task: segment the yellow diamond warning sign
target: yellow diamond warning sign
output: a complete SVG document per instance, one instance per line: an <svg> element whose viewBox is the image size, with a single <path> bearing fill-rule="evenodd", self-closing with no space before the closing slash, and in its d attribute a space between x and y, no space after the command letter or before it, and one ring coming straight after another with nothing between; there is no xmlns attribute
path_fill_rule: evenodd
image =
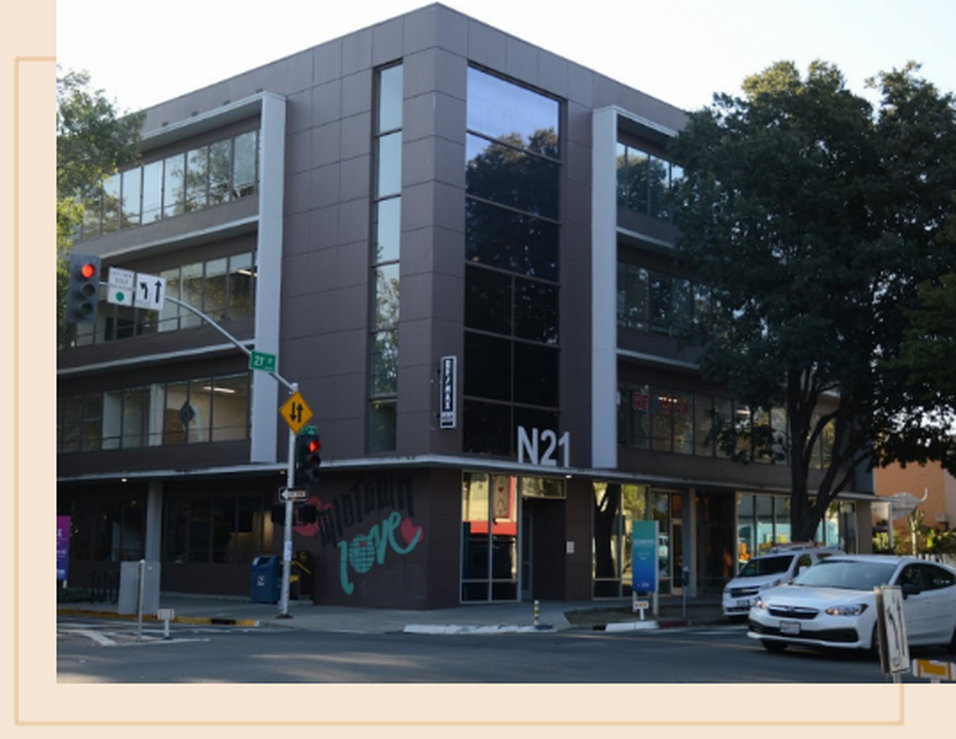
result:
<svg viewBox="0 0 956 739"><path fill-rule="evenodd" d="M308 421L312 415L311 411L300 394L296 392L280 407L279 411L282 416L294 433L298 434L301 429Z"/></svg>

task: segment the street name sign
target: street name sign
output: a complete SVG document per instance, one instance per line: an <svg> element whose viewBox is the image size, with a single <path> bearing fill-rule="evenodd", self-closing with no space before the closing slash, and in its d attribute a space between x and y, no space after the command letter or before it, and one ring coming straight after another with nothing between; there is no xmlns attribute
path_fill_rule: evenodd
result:
<svg viewBox="0 0 956 739"><path fill-rule="evenodd" d="M257 351L252 351L249 360L249 369L270 372L275 372L277 359L276 355Z"/></svg>

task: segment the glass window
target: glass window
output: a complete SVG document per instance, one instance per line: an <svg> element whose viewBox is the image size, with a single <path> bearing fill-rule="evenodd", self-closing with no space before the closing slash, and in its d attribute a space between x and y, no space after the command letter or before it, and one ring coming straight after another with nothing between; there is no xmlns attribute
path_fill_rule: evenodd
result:
<svg viewBox="0 0 956 739"><path fill-rule="evenodd" d="M210 441L218 441L246 439L249 435L249 376L245 374L213 378L212 389L212 423Z"/></svg>
<svg viewBox="0 0 956 739"><path fill-rule="evenodd" d="M468 453L507 455L513 452L511 407L502 404L466 399L463 404L463 433L462 450Z"/></svg>
<svg viewBox="0 0 956 739"><path fill-rule="evenodd" d="M517 558L518 528L518 478L501 475L490 476L478 473L464 473L463 478L462 507L462 601L501 600L517 600L518 563Z"/></svg>
<svg viewBox="0 0 956 739"><path fill-rule="evenodd" d="M557 407L559 403L559 352L554 348L520 342L514 342L514 380L513 401L529 405Z"/></svg>
<svg viewBox="0 0 956 739"><path fill-rule="evenodd" d="M657 273L649 273L649 303L650 327L653 332L669 333L672 323L673 287L673 279L668 275Z"/></svg>
<svg viewBox="0 0 956 739"><path fill-rule="evenodd" d="M511 401L511 342L504 339L466 331L464 353L464 395L506 401Z"/></svg>
<svg viewBox="0 0 956 739"><path fill-rule="evenodd" d="M176 304L166 300L159 314L157 329L161 332L178 330L179 324L180 307ZM166 280L166 297L181 300L181 284L179 267L164 271L159 274Z"/></svg>
<svg viewBox="0 0 956 739"><path fill-rule="evenodd" d="M197 309L202 310L203 304L203 262L186 265L181 268L181 281L182 301ZM180 317L180 328L192 327L200 325L201 319L191 311L183 310Z"/></svg>
<svg viewBox="0 0 956 739"><path fill-rule="evenodd" d="M249 317L253 314L253 306L255 273L252 253L245 253L229 257L229 283L228 287L229 299L229 316L232 320Z"/></svg>
<svg viewBox="0 0 956 739"><path fill-rule="evenodd" d="M466 199L466 257L467 261L556 282L559 276L559 237L558 224L536 217L471 199Z"/></svg>
<svg viewBox="0 0 956 739"><path fill-rule="evenodd" d="M631 427L632 445L641 449L650 449L651 441L651 392L648 384L631 389L630 393L632 422Z"/></svg>
<svg viewBox="0 0 956 739"><path fill-rule="evenodd" d="M212 377L207 378L195 379L189 383L189 396L188 405L180 408L180 419L187 428L186 439L188 443L203 443L210 440L210 428L213 405L212 396L214 391Z"/></svg>
<svg viewBox="0 0 956 739"><path fill-rule="evenodd" d="M163 217L170 217L184 213L185 191L185 175L186 169L184 152L164 159L163 207Z"/></svg>
<svg viewBox="0 0 956 739"><path fill-rule="evenodd" d="M694 431L693 427L694 417L694 394L686 392L673 392L673 449L675 453L688 454L694 454Z"/></svg>
<svg viewBox="0 0 956 739"><path fill-rule="evenodd" d="M625 195L625 204L628 209L642 213L648 213L648 194L649 160L648 154L628 146L627 151Z"/></svg>
<svg viewBox="0 0 956 739"><path fill-rule="evenodd" d="M666 200L670 185L669 168L669 162L656 157L650 156L648 160L649 198L649 207L648 211L652 216L665 220L669 218L668 204Z"/></svg>
<svg viewBox="0 0 956 739"><path fill-rule="evenodd" d="M560 165L556 162L514 148L506 141L491 141L468 133L466 141L466 190L467 194L527 213L552 219L558 219Z"/></svg>
<svg viewBox="0 0 956 739"><path fill-rule="evenodd" d="M399 260L399 251L401 227L401 198L391 198L375 203L375 241L373 257L373 264Z"/></svg>
<svg viewBox="0 0 956 739"><path fill-rule="evenodd" d="M210 144L209 151L208 167L209 173L209 190L208 199L209 205L215 205L228 201L230 194L230 178L232 171L232 140L228 139Z"/></svg>
<svg viewBox="0 0 956 739"><path fill-rule="evenodd" d="M155 161L143 166L142 195L142 223L147 224L159 220L162 216L163 167L163 161Z"/></svg>
<svg viewBox="0 0 956 739"><path fill-rule="evenodd" d="M119 174L114 174L103 180L103 210L102 233L108 233L116 231L120 225L121 199L121 179Z"/></svg>
<svg viewBox="0 0 956 739"><path fill-rule="evenodd" d="M400 128L402 123L403 87L403 68L400 64L379 71L378 77L377 124L377 134Z"/></svg>
<svg viewBox="0 0 956 739"><path fill-rule="evenodd" d="M556 344L558 340L559 298L557 286L514 277L514 335L520 338L547 344Z"/></svg>
<svg viewBox="0 0 956 739"><path fill-rule="evenodd" d="M149 397L146 392L146 388L141 387L124 390L123 395L122 448L137 448L145 446L145 440L149 407L148 403Z"/></svg>
<svg viewBox="0 0 956 739"><path fill-rule="evenodd" d="M232 197L236 198L248 196L254 192L256 181L257 151L257 131L253 131L237 136L234 140L233 185Z"/></svg>
<svg viewBox="0 0 956 739"><path fill-rule="evenodd" d="M471 328L510 336L512 332L512 278L502 273L470 266L466 266L465 325Z"/></svg>
<svg viewBox="0 0 956 739"><path fill-rule="evenodd" d="M669 390L656 386L651 386L650 414L652 447L656 451L672 451L672 418L673 402Z"/></svg>
<svg viewBox="0 0 956 739"><path fill-rule="evenodd" d="M467 128L492 138L515 136L519 146L535 149L535 137L548 132L554 134L558 131L560 107L557 101L471 67L468 71L467 110ZM554 148L552 155L558 156L556 136L552 144Z"/></svg>
<svg viewBox="0 0 956 739"><path fill-rule="evenodd" d="M376 197L398 194L401 189L401 157L402 139L401 132L396 132L378 138L376 155L377 159L376 175L376 188L375 193Z"/></svg>
<svg viewBox="0 0 956 739"><path fill-rule="evenodd" d="M372 339L370 378L371 380L371 392L373 396L387 395L397 393L398 357L398 333L395 329L380 331L373 334Z"/></svg>
<svg viewBox="0 0 956 739"><path fill-rule="evenodd" d="M714 399L714 410L713 417L714 421L719 427L725 424L730 424L733 420L733 404L730 399L718 397ZM715 446L716 456L728 459L729 455L718 439Z"/></svg>
<svg viewBox="0 0 956 739"><path fill-rule="evenodd" d="M369 416L369 452L379 452L393 451L396 449L397 403L395 399L384 399L380 400L374 400L370 403Z"/></svg>
<svg viewBox="0 0 956 739"><path fill-rule="evenodd" d="M617 273L618 285L618 324L628 329L646 330L648 325L648 305L649 299L648 274L646 269L619 261Z"/></svg>
<svg viewBox="0 0 956 739"><path fill-rule="evenodd" d="M122 175L122 228L140 225L141 201L141 186L142 168L139 167L125 171Z"/></svg>
<svg viewBox="0 0 956 739"><path fill-rule="evenodd" d="M202 147L198 149L190 150L187 154L186 195L186 210L190 211L205 208L207 203L208 173L208 147Z"/></svg>
<svg viewBox="0 0 956 739"><path fill-rule="evenodd" d="M713 397L708 395L697 394L695 397L694 416L695 453L708 456L713 455L714 447L713 441L707 441L713 425L712 415L713 411Z"/></svg>
<svg viewBox="0 0 956 739"><path fill-rule="evenodd" d="M102 449L120 449L122 430L123 396L122 390L103 393Z"/></svg>
<svg viewBox="0 0 956 739"><path fill-rule="evenodd" d="M205 295L203 303L203 312L216 322L221 322L227 318L227 272L228 258L224 257L219 259L212 260L205 263Z"/></svg>
<svg viewBox="0 0 956 739"><path fill-rule="evenodd" d="M389 327L397 327L399 319L400 297L400 286L399 263L391 264L374 268L375 284L375 290L372 321L373 329L379 329Z"/></svg>

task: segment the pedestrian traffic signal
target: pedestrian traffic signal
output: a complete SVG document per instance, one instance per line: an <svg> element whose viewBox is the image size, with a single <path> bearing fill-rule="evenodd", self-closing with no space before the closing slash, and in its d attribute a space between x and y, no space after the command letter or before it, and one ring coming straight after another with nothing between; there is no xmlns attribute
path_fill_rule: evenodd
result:
<svg viewBox="0 0 956 739"><path fill-rule="evenodd" d="M70 261L69 284L68 288L66 320L71 323L95 323L96 315L99 298L100 270L101 263L99 257L72 254Z"/></svg>
<svg viewBox="0 0 956 739"><path fill-rule="evenodd" d="M313 433L304 433L296 436L295 476L294 487L298 488L313 489L317 486L319 477L319 468L321 464L321 444L320 437Z"/></svg>

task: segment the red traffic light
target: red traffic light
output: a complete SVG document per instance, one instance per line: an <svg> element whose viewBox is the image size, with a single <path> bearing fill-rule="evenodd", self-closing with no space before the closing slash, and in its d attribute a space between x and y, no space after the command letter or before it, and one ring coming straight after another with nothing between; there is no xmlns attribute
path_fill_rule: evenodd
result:
<svg viewBox="0 0 956 739"><path fill-rule="evenodd" d="M88 262L82 264L80 271L80 275L85 279L89 279L96 275L97 269L95 265Z"/></svg>
<svg viewBox="0 0 956 739"><path fill-rule="evenodd" d="M313 439L308 442L308 446L307 446L309 454L315 453L321 450L321 442L317 439Z"/></svg>

